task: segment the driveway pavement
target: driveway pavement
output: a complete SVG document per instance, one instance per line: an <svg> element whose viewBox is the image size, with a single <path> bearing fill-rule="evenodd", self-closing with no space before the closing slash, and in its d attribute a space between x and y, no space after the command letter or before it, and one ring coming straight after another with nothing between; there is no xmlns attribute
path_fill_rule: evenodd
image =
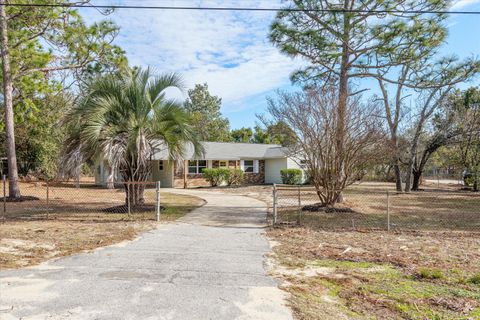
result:
<svg viewBox="0 0 480 320"><path fill-rule="evenodd" d="M205 206L197 209L175 224L162 225L157 229L147 233L134 241L68 257L33 267L0 272L0 319L166 319L292 319L290 311L285 305L283 291L277 288L278 283L266 275L263 265L265 255L269 250L268 242L262 235L266 211L263 202L242 196L222 195L217 192L190 190L174 190L175 192L192 194L204 198L207 202Z"/></svg>

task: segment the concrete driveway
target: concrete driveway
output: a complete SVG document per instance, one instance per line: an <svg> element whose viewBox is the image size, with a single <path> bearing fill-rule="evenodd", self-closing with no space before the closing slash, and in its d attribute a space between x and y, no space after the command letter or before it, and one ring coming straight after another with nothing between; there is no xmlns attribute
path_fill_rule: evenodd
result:
<svg viewBox="0 0 480 320"><path fill-rule="evenodd" d="M292 319L290 311L285 305L284 292L277 288L278 283L266 275L263 265L266 253L270 250L268 243L262 234L266 212L264 203L247 197L232 195L223 195L217 192L190 190L172 190L179 193L189 193L207 200L206 206L197 209L175 224L162 225L157 229L147 233L134 241L64 258L34 267L0 272L0 319L215 319Z"/></svg>

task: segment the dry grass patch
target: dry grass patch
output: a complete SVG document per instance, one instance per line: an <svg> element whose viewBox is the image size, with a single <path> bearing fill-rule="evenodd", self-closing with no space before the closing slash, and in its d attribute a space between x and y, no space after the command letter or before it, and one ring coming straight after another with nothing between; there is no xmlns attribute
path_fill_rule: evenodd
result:
<svg viewBox="0 0 480 320"><path fill-rule="evenodd" d="M4 224L0 225L0 268L14 268L37 264L48 259L72 254L85 250L89 250L132 239L140 233L154 227L155 223L144 221L139 222L131 221L103 222L99 221L86 221L86 217L82 220L74 220L22 221L9 221Z"/></svg>
<svg viewBox="0 0 480 320"><path fill-rule="evenodd" d="M480 269L480 233L440 233L332 232L302 228L290 229L273 229L267 232L270 237L280 244L274 248L276 262L281 266L272 271L287 281L285 288L291 295L291 303L298 319L335 319L336 315L341 318L356 319L380 318L385 319L476 319L480 317L480 287L476 282ZM290 272L282 272L286 267Z"/></svg>
<svg viewBox="0 0 480 320"><path fill-rule="evenodd" d="M350 186L344 193L346 201L341 204L354 212L309 212L300 210L302 206L319 203L314 190L301 189L299 204L298 189L279 191L278 208L279 219L288 222L300 222L301 227L268 230L268 236L278 244L274 249L272 273L286 281L283 288L291 294L290 303L297 319L480 319L480 194L462 190L457 186L424 185L424 190L407 194L397 194L392 183L367 182ZM265 201L272 208L272 186L249 186L236 189L225 189L225 192L234 192ZM387 203L389 203L390 225L395 232L387 232Z"/></svg>
<svg viewBox="0 0 480 320"><path fill-rule="evenodd" d="M350 186L344 192L345 202L336 206L341 209L347 209L352 212L310 212L301 208L319 203L319 199L313 187L306 186L294 187L279 187L277 205L279 221L294 223L300 222L304 225L315 229L334 230L340 230L356 228L387 229L387 204L390 215L390 228L398 230L451 230L480 231L480 194L464 190L459 187L445 186L442 190L427 184L421 192L396 193L394 184L390 183L366 182ZM271 214L272 208L272 186L246 186L235 188L217 188L223 192L244 195L261 200L268 204Z"/></svg>
<svg viewBox="0 0 480 320"><path fill-rule="evenodd" d="M154 211L130 214L108 213L99 210L112 202L108 198L106 203L100 201L101 197L96 193L116 192L111 190L95 189L82 189L82 194L88 193L88 196L81 197L85 204L85 208L80 201L80 197L71 199L73 210L69 210L69 205L62 206L63 210L58 207L49 213L48 220L46 214L39 209L44 208L41 200L21 202L7 205L15 205L14 210L9 211L5 222L0 224L0 269L7 268L14 268L37 264L48 259L68 255L82 251L109 245L134 238L140 233L153 228L157 225ZM161 192L161 202L164 209L161 213L161 222L165 223L176 220L195 208L205 204L202 199L195 197ZM67 193L63 193L62 203L68 204ZM96 201L98 207L92 205Z"/></svg>

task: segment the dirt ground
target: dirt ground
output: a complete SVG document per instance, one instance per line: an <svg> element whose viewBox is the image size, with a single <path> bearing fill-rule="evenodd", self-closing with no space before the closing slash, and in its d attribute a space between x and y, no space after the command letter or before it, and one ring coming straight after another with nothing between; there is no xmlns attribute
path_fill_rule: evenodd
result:
<svg viewBox="0 0 480 320"><path fill-rule="evenodd" d="M58 186L49 190L51 198L47 204L45 197L46 193L45 185L31 183L21 183L22 194L37 196L38 200L28 201L17 203L7 203L6 219L0 222L0 269L7 268L15 268L33 265L52 258L68 255L85 250L89 250L135 238L138 234L158 226L153 205L151 211L136 213L107 213L103 209L122 204L124 197L122 190L109 190L84 186L80 189L69 186ZM193 209L204 204L203 200L195 197L161 192L161 204L163 208L160 218L161 223L167 223L181 217ZM147 190L145 194L147 204L151 203L154 196L154 190Z"/></svg>
<svg viewBox="0 0 480 320"><path fill-rule="evenodd" d="M387 229L388 221L392 230L480 231L480 193L462 190L459 185L441 185L439 189L436 184L422 186L423 190L419 192L405 193L396 193L393 183L361 182L348 187L343 194L345 201L337 207L345 207L353 211L340 214L336 212L324 213L299 210L306 205L310 205L320 202L313 187L291 187L285 188L279 187L277 194L277 220L287 223L295 223L299 222L315 229L334 230L357 229ZM249 186L236 188L222 188L222 192L233 192L259 199L267 203L272 209L272 186Z"/></svg>
<svg viewBox="0 0 480 320"><path fill-rule="evenodd" d="M301 226L270 229L266 234L271 240L274 252L270 258L270 272L284 281L282 288L290 294L289 303L298 319L480 319L480 227L480 195L461 190L457 185L426 185L420 193L396 194L393 185L388 183L361 183L350 187L345 194L348 206L355 209L354 214L330 215L304 212ZM224 189L228 192L236 192L265 201L272 206L272 186L251 186L247 187ZM298 212L298 197L296 192L284 195L283 207L291 205L293 209L284 210L296 219ZM391 232L386 231L385 206L387 189L390 194L390 208L394 224ZM301 196L302 204L311 196ZM352 219L358 219L354 222L356 231L352 230ZM402 230L396 230L395 226L402 226Z"/></svg>
<svg viewBox="0 0 480 320"><path fill-rule="evenodd" d="M291 294L290 303L298 319L369 319L373 318L390 319L480 319L480 234L466 233L425 233L421 232L399 233L374 231L370 232L332 232L302 228L289 228L285 229L271 229L268 233L269 238L275 242L272 273L286 281L285 290Z"/></svg>

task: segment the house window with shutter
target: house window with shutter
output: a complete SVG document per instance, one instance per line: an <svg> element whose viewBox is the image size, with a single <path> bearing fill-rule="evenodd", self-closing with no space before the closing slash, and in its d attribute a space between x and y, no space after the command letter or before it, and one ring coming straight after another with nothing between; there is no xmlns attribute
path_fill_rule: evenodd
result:
<svg viewBox="0 0 480 320"><path fill-rule="evenodd" d="M244 160L243 165L243 169L245 173L254 173L254 160Z"/></svg>

